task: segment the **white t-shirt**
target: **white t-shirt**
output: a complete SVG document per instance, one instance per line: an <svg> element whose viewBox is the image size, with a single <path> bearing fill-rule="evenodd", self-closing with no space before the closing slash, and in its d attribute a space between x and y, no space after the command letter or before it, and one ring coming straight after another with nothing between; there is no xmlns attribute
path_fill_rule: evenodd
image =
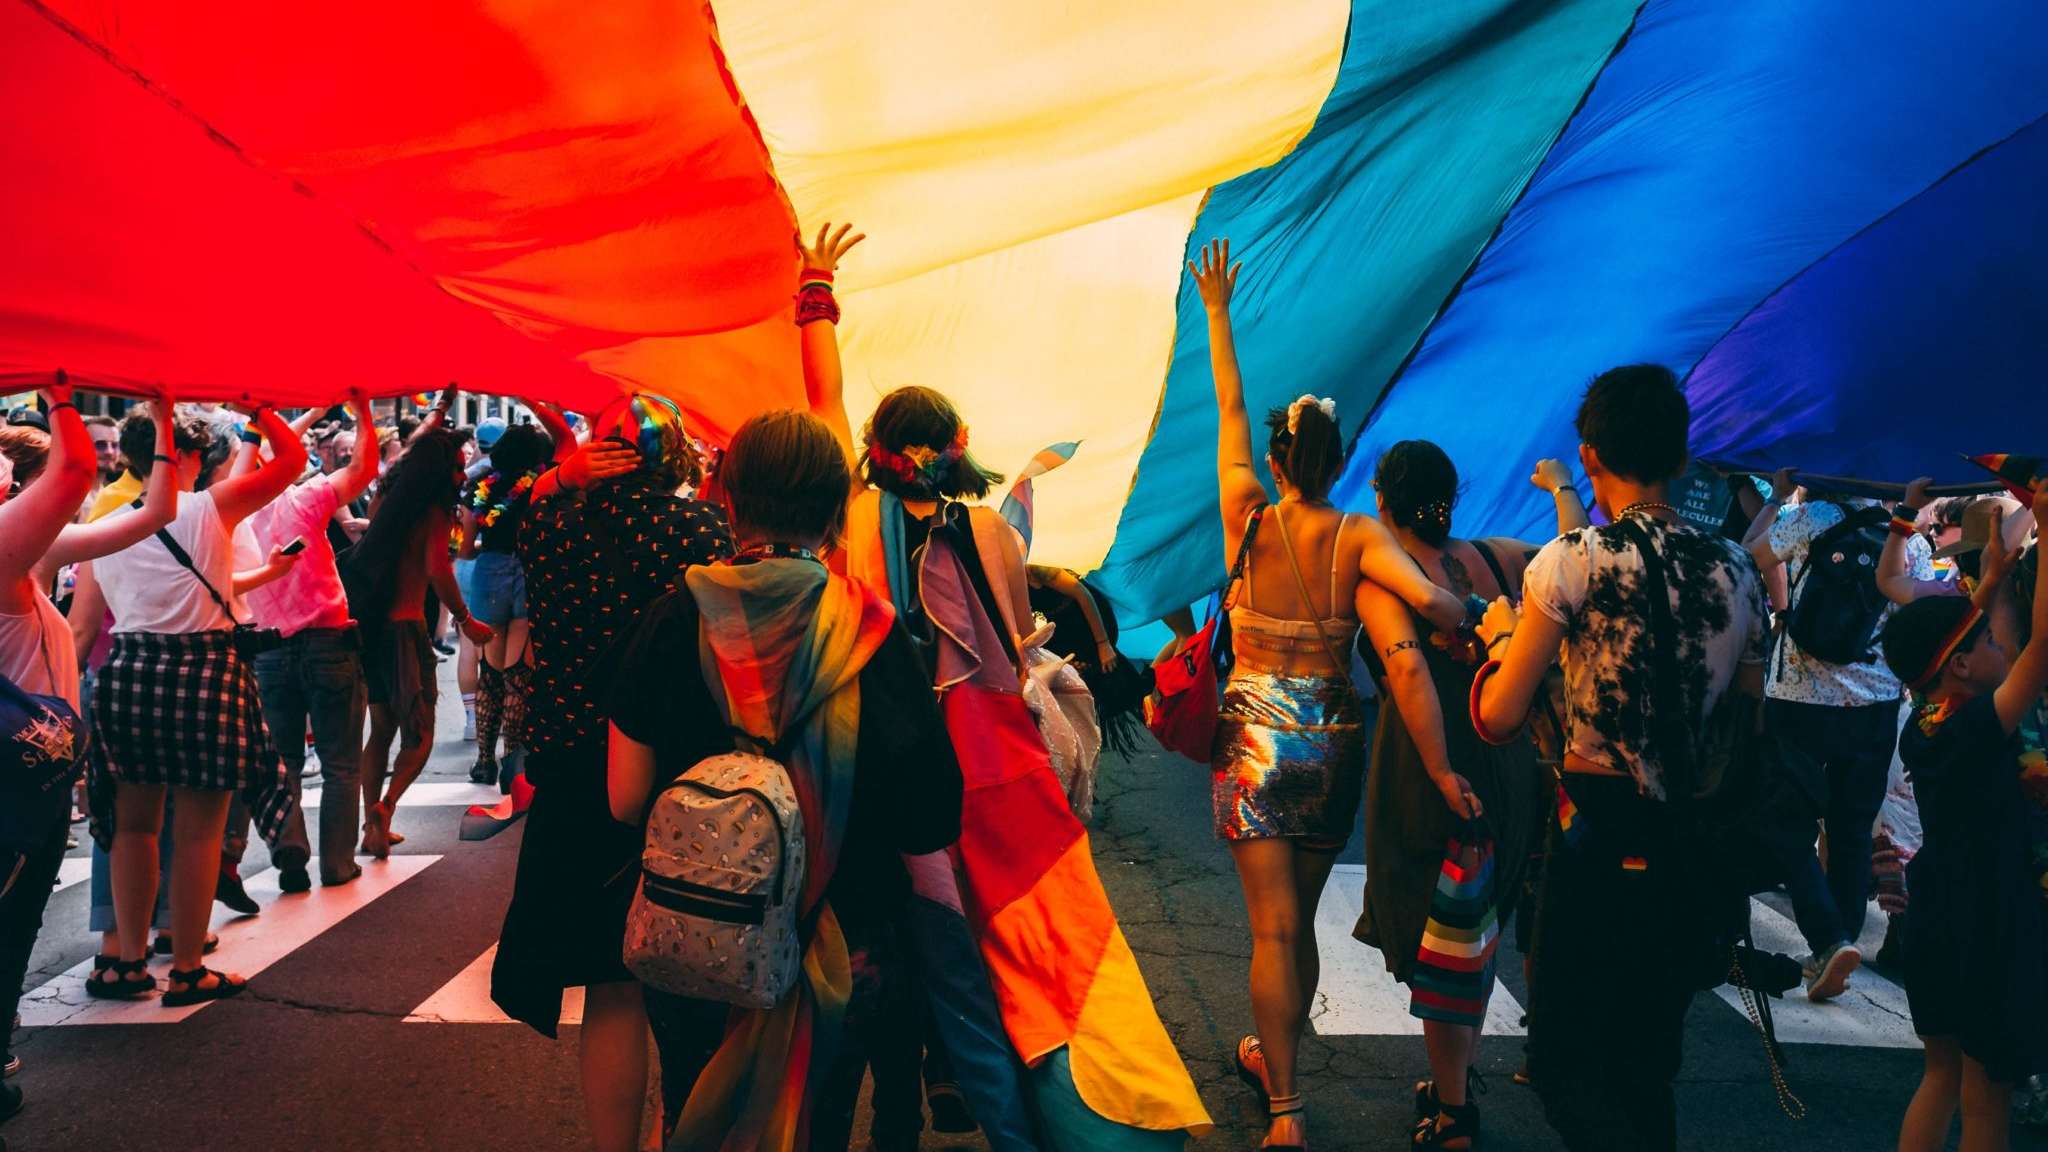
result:
<svg viewBox="0 0 2048 1152"><path fill-rule="evenodd" d="M1766 695L1773 699L1836 707L1852 707L1896 702L1902 698L1902 686L1881 657L1856 665L1831 664L1812 657L1799 648L1788 632L1780 638L1766 682ZM1797 579L1790 589L1793 611L1804 597L1808 554L1813 541L1845 519L1843 504L1815 501L1784 508L1768 534L1772 552L1787 566L1788 577ZM1935 580L1931 546L1917 533L1907 541L1907 574L1916 580ZM1851 510L1876 506L1875 500L1843 501ZM1896 609L1888 605L1879 619L1878 631Z"/></svg>
<svg viewBox="0 0 2048 1152"><path fill-rule="evenodd" d="M234 623L192 572L179 563L154 533L132 546L94 562L94 568L119 633L182 634L229 629ZM234 559L231 539L218 514L211 492L180 494L176 517L168 527L169 534L185 549L196 568L224 598L231 594ZM132 509L115 515L134 515Z"/></svg>
<svg viewBox="0 0 2048 1152"><path fill-rule="evenodd" d="M1566 627L1563 662L1569 751L1597 765L1631 773L1649 796L1664 799L1662 769L1646 736L1653 702L1650 641L1642 559L1623 527L1612 525L1573 530L1550 542L1529 564L1524 575L1524 604ZM1678 643L1677 663L1684 677L1679 689L1687 726L1699 732L1742 663L1760 663L1765 657L1767 604L1756 564L1738 544L1688 527L1645 518L1640 521L1664 561Z"/></svg>
<svg viewBox="0 0 2048 1152"><path fill-rule="evenodd" d="M0 613L0 673L30 694L62 697L76 710L79 705L77 664L72 636L67 621L41 589L36 590L30 611L22 614Z"/></svg>

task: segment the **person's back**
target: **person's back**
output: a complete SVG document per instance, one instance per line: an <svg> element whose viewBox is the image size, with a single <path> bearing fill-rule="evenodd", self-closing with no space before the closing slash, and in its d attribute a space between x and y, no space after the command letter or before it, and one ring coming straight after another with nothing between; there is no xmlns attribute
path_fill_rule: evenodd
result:
<svg viewBox="0 0 2048 1152"><path fill-rule="evenodd" d="M1358 628L1356 601L1364 543L1351 516L1327 505L1285 500L1264 510L1246 562L1244 581L1232 611L1233 651L1240 666L1289 676L1335 676L1343 673L1336 661L1347 658Z"/></svg>
<svg viewBox="0 0 2048 1152"><path fill-rule="evenodd" d="M224 598L232 587L233 555L229 530L221 521L210 492L187 493L179 500L176 516L165 530L191 561L189 569L159 537L150 537L96 562L95 570L114 621L114 633L183 634L230 629L234 624L226 608L207 591L208 584ZM116 511L113 515L132 515L133 511Z"/></svg>

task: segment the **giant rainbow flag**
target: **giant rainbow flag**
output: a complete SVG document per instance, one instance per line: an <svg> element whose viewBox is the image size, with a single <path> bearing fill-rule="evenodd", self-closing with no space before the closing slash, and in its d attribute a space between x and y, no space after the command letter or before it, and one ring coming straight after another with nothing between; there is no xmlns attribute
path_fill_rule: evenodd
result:
<svg viewBox="0 0 2048 1152"><path fill-rule="evenodd" d="M452 381L594 409L623 386L668 393L713 440L759 409L804 403L791 312L797 222L852 221L872 236L840 273L849 400L856 421L890 388L926 383L961 403L982 458L1013 473L1047 443L1083 440L1071 463L1035 481L1035 560L1089 571L1131 620L1199 599L1221 576L1205 329L1181 261L1196 243L1227 234L1244 260L1237 333L1252 403L1328 394L1361 439L1339 497L1366 507L1372 458L1395 438L1441 441L1469 477L1460 525L1496 533L1536 531L1547 511L1521 478L1537 455L1570 455L1570 414L1584 380L1616 362L1659 360L1694 378L1701 455L1732 464L1967 479L1957 452L2042 452L2048 425L2035 398L2044 337L2044 157L2031 127L2048 111L2048 7L2031 0L1272 0L1117 0L1109 4L752 0L367 0L334 6L171 0L0 0L0 252L0 392L63 368L88 385L327 402L352 385L399 396ZM1897 416L1939 386L1940 423Z"/></svg>

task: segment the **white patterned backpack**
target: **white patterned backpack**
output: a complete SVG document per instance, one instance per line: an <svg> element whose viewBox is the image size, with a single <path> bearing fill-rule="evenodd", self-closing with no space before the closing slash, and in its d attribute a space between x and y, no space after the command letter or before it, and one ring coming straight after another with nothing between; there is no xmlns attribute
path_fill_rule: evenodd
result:
<svg viewBox="0 0 2048 1152"><path fill-rule="evenodd" d="M674 994L760 1009L772 1008L793 986L801 973L800 908L806 868L803 818L787 767L764 755L736 751L708 758L693 766L656 798L646 827L640 886L629 911L624 942L624 963L643 983Z"/></svg>

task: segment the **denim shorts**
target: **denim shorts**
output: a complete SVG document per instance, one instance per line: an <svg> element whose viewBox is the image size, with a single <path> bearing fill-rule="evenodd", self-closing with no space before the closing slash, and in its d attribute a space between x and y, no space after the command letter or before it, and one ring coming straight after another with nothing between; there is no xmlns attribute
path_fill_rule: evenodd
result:
<svg viewBox="0 0 2048 1152"><path fill-rule="evenodd" d="M495 628L501 628L512 620L527 618L527 602L523 568L515 554L500 550L480 553L474 560L464 592L468 607L478 620Z"/></svg>

